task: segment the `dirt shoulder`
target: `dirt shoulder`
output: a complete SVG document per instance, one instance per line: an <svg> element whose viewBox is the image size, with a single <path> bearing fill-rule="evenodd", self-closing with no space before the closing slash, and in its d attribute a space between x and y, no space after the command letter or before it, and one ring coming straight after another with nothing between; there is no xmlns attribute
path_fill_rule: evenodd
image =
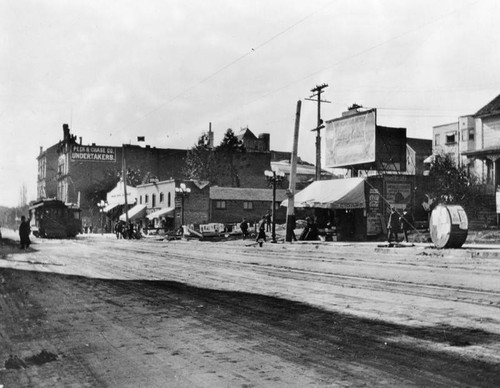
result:
<svg viewBox="0 0 500 388"><path fill-rule="evenodd" d="M491 360L465 357L459 350L465 346L476 346L500 340L499 335L481 331L432 326L420 328L391 324L323 310L282 299L244 293L201 289L173 282L100 280L38 272L0 269L1 342L0 359L3 363L11 354L27 364L19 369L3 369L0 373L0 383L6 387L121 386L175 387L272 386L500 386L500 366ZM58 358L49 362L29 363L33 356L40 356L43 351Z"/></svg>

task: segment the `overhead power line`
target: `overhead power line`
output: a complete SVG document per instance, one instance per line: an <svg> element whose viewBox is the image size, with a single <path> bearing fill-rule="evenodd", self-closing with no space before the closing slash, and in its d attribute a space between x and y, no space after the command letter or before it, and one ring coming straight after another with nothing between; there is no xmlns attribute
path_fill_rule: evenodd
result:
<svg viewBox="0 0 500 388"><path fill-rule="evenodd" d="M271 91L245 104L248 105L267 97L273 94L305 80L348 61L361 56L385 45L422 29L430 25L432 25L448 17L480 2L482 0L477 0L460 7L459 7L449 12L444 14L437 18L421 24L414 28L406 31L381 42L375 44L353 54L337 61L323 68L298 79L292 81L285 85Z"/></svg>
<svg viewBox="0 0 500 388"><path fill-rule="evenodd" d="M253 47L246 52L217 70L181 92L171 98L163 103L147 112L141 117L126 124L123 128L127 128L136 123L143 120L147 117L163 108L202 84L208 81L229 68L233 66L258 50L269 44L276 39L285 34L297 26L303 23L319 12L331 6L331 5L338 0L333 0L305 16L283 30L277 33L261 43Z"/></svg>

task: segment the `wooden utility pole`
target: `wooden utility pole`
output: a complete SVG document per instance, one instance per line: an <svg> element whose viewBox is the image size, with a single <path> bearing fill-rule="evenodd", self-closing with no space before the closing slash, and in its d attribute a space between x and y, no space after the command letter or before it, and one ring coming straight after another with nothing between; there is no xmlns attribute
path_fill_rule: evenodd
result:
<svg viewBox="0 0 500 388"><path fill-rule="evenodd" d="M128 211L127 190L127 179L126 172L127 174L126 165L126 161L125 152L126 146L124 143L122 146L122 175L124 194L125 215L126 222L127 226L129 222Z"/></svg>
<svg viewBox="0 0 500 388"><path fill-rule="evenodd" d="M321 103L332 103L326 100L321 100L321 95L323 91L329 85L327 84L318 85L310 91L314 93L310 97L305 99L308 100L317 102L317 127L311 131L316 131L316 179L317 181L321 180L321 140L320 129L324 128L323 121L321 118Z"/></svg>
<svg viewBox="0 0 500 388"><path fill-rule="evenodd" d="M299 128L300 124L301 104L300 99L297 103L296 115L294 132L293 145L291 160L291 167L289 181L289 188L287 192L288 200L287 213L286 232L286 236L285 240L288 242L292 241L294 231L295 223L294 200L296 181L297 158L298 152L298 148Z"/></svg>

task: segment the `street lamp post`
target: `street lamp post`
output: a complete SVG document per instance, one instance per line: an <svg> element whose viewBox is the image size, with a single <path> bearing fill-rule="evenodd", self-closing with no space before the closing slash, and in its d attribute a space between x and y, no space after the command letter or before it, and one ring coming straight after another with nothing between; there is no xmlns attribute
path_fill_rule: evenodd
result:
<svg viewBox="0 0 500 388"><path fill-rule="evenodd" d="M275 219L276 197L276 187L277 183L281 183L286 175L282 171L266 170L264 174L268 183L268 185L272 185L273 192L272 207L272 237L271 242L276 243Z"/></svg>
<svg viewBox="0 0 500 388"><path fill-rule="evenodd" d="M184 204L185 198L189 196L191 189L187 187L186 187L185 183L181 183L180 186L175 188L176 193L180 194L181 200L181 225L184 225Z"/></svg>
<svg viewBox="0 0 500 388"><path fill-rule="evenodd" d="M103 234L103 218L104 208L106 205L105 201L103 200L102 200L96 205L99 207L101 215L100 216L101 230L101 234Z"/></svg>

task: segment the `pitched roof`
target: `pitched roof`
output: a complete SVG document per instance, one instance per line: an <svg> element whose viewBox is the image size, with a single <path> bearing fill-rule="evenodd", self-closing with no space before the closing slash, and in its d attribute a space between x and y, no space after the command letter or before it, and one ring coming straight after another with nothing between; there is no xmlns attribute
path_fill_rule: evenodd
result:
<svg viewBox="0 0 500 388"><path fill-rule="evenodd" d="M213 200L229 200L252 201L272 201L272 188L266 188L262 189L258 188L243 188L227 187L211 186L209 197ZM276 200L279 201L286 199L286 190L282 189L276 189Z"/></svg>
<svg viewBox="0 0 500 388"><path fill-rule="evenodd" d="M432 140L425 139L411 138L407 138L407 145L411 147L417 154L428 155L432 153Z"/></svg>
<svg viewBox="0 0 500 388"><path fill-rule="evenodd" d="M251 130L247 127L246 128L242 128L238 134L237 133L236 138L238 138L238 140L243 140L246 136L246 138L257 139L257 138Z"/></svg>
<svg viewBox="0 0 500 388"><path fill-rule="evenodd" d="M298 163L296 168L296 175L306 175L315 176L316 172L316 169L314 165L306 162L302 163ZM286 160L280 161L271 161L271 170L280 170L286 174L290 174L291 170L291 163ZM326 170L322 169L321 174L323 176L327 176L332 177L334 174Z"/></svg>
<svg viewBox="0 0 500 388"><path fill-rule="evenodd" d="M500 95L499 95L491 101L475 113L474 117L482 117L496 114L500 115Z"/></svg>

